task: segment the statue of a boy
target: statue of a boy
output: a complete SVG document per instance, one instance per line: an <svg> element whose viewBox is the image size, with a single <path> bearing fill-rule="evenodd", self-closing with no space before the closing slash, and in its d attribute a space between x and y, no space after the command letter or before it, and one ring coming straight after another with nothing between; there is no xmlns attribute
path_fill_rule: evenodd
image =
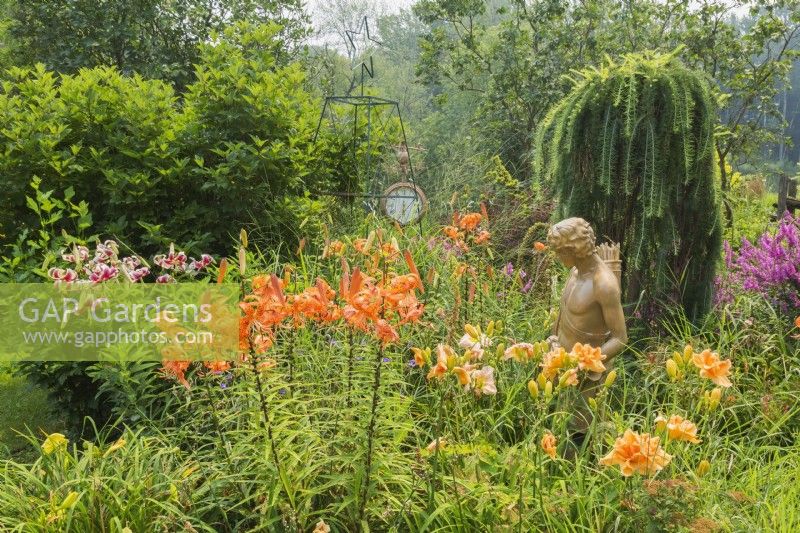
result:
<svg viewBox="0 0 800 533"><path fill-rule="evenodd" d="M549 245L564 265L571 269L561 297L559 313L554 328L554 340L569 352L576 343L588 344L599 348L606 357L604 364L609 372L614 357L622 351L627 341L627 333L621 301L620 285L616 276L596 252L595 235L590 225L583 218L570 218L553 225L547 236ZM592 420L592 415L586 403L588 399L596 395L603 382L605 373L590 372L580 385L583 401L577 406L570 425L577 441L581 440Z"/></svg>

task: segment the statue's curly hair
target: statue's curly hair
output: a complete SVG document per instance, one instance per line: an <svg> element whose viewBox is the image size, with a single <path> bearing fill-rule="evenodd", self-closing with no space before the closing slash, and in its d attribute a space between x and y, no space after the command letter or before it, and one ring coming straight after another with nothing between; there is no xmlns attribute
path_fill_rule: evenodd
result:
<svg viewBox="0 0 800 533"><path fill-rule="evenodd" d="M581 218L573 217L561 221L552 226L549 231L547 237L548 242L551 248L556 249L571 248L577 258L582 258L590 256L595 250L596 245L594 231L587 221Z"/></svg>

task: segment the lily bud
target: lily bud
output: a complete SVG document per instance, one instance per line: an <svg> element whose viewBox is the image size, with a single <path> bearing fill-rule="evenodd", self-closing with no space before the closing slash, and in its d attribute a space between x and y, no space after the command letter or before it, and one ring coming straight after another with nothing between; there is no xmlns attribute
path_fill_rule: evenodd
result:
<svg viewBox="0 0 800 533"><path fill-rule="evenodd" d="M477 339L476 340L480 338L480 334L478 330L473 326L469 324L467 324L464 328L466 333L470 335L473 339Z"/></svg>
<svg viewBox="0 0 800 533"><path fill-rule="evenodd" d="M690 361L693 354L693 349L691 345L687 344L684 349L683 354L683 361L686 362Z"/></svg>
<svg viewBox="0 0 800 533"><path fill-rule="evenodd" d="M612 370L607 376L604 382L604 387L606 388L610 388L613 384L615 381L617 377L617 372L616 370Z"/></svg>
<svg viewBox="0 0 800 533"><path fill-rule="evenodd" d="M672 381L677 381L679 378L679 370L677 362L673 359L668 359L666 362L666 370L668 375Z"/></svg>
<svg viewBox="0 0 800 533"><path fill-rule="evenodd" d="M494 321L490 321L487 327L487 328L486 332L487 336L492 336L494 332L495 327L495 323Z"/></svg>
<svg viewBox="0 0 800 533"><path fill-rule="evenodd" d="M540 389L544 389L547 381L546 378L543 373L540 373L537 377L537 382L540 388Z"/></svg>
<svg viewBox="0 0 800 533"><path fill-rule="evenodd" d="M696 468L696 473L698 477L702 477L709 472L711 466L709 461L705 459L702 459Z"/></svg>
<svg viewBox="0 0 800 533"><path fill-rule="evenodd" d="M715 410L718 406L720 402L722 393L722 388L717 387L710 391L706 391L704 394L704 399L707 407L709 411Z"/></svg>
<svg viewBox="0 0 800 533"><path fill-rule="evenodd" d="M528 384L527 385L528 391L532 399L534 399L538 398L539 394L539 388L537 382L534 380L529 380Z"/></svg>
<svg viewBox="0 0 800 533"><path fill-rule="evenodd" d="M591 409L596 411L598 407L596 399L592 397L591 396L588 400L588 403Z"/></svg>
<svg viewBox="0 0 800 533"><path fill-rule="evenodd" d="M246 252L244 246L240 246L238 255L240 275L244 276L246 269Z"/></svg>
<svg viewBox="0 0 800 533"><path fill-rule="evenodd" d="M545 385L544 390L544 396L546 400L548 400L553 397L552 396L553 386L553 382L548 380Z"/></svg>
<svg viewBox="0 0 800 533"><path fill-rule="evenodd" d="M246 231L243 227L240 231L240 241L241 245L245 248L247 248L248 244L248 236Z"/></svg>
<svg viewBox="0 0 800 533"><path fill-rule="evenodd" d="M58 509L60 510L64 510L68 509L74 505L78 501L79 497L79 493L71 490L59 506Z"/></svg>
<svg viewBox="0 0 800 533"><path fill-rule="evenodd" d="M363 250L364 253L367 254L373 243L376 236L374 231L373 231L371 232L370 232L365 243Z"/></svg>
<svg viewBox="0 0 800 533"><path fill-rule="evenodd" d="M502 320L499 320L495 322L495 332L499 334L502 333L504 328L504 324Z"/></svg>
<svg viewBox="0 0 800 533"><path fill-rule="evenodd" d="M498 358L503 358L506 347L504 343L500 343L497 347L496 354Z"/></svg>

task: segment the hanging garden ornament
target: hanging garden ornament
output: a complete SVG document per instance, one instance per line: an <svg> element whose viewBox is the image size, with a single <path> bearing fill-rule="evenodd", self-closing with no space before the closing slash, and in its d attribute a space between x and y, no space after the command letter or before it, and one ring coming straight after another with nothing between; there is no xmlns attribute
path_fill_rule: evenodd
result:
<svg viewBox="0 0 800 533"><path fill-rule="evenodd" d="M381 207L383 214L392 219L402 226L408 225L419 221L424 214L428 204L426 197L420 187L410 182L399 182L391 185L387 188L382 196Z"/></svg>

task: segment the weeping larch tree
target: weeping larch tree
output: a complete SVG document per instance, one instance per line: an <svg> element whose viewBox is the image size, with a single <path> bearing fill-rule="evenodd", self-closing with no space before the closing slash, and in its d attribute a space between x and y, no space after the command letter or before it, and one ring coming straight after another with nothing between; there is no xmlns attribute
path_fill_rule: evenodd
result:
<svg viewBox="0 0 800 533"><path fill-rule="evenodd" d="M673 54L664 55L648 53L626 55L619 64L607 59L603 67L578 71L573 90L548 113L535 134L533 171L537 183L552 191L558 201L556 217L581 216L594 226L597 236L620 243L623 257L623 295L628 302L680 305L689 317L696 318L708 310L721 239L717 169L714 158L715 106L706 77L685 67Z"/></svg>

